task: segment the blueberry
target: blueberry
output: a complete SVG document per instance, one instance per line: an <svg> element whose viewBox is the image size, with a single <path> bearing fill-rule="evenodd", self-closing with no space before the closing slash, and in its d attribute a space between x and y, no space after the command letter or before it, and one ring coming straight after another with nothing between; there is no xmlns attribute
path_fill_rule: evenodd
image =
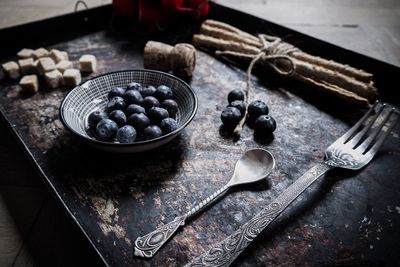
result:
<svg viewBox="0 0 400 267"><path fill-rule="evenodd" d="M234 127L240 122L242 115L239 109L229 106L222 111L221 116L221 120L225 127L232 128Z"/></svg>
<svg viewBox="0 0 400 267"><path fill-rule="evenodd" d="M265 134L273 133L276 128L276 123L272 116L266 115L260 115L256 120L254 126L255 132Z"/></svg>
<svg viewBox="0 0 400 267"><path fill-rule="evenodd" d="M244 96L245 96L243 91L238 89L236 89L231 91L230 91L228 95L228 103L230 103L236 100L242 100L242 101L244 100Z"/></svg>
<svg viewBox="0 0 400 267"><path fill-rule="evenodd" d="M115 87L111 89L108 94L108 98L110 101L113 97L120 96L118 97L123 97L124 93L125 93L125 89L124 89L120 87Z"/></svg>
<svg viewBox="0 0 400 267"><path fill-rule="evenodd" d="M169 87L165 85L159 85L155 93L155 96L161 101L166 100L164 99L169 99L173 97L173 93L170 87Z"/></svg>
<svg viewBox="0 0 400 267"><path fill-rule="evenodd" d="M236 101L232 101L229 106L235 107L235 108L239 109L242 115L244 115L245 114L246 106L245 102L241 100L234 100Z"/></svg>
<svg viewBox="0 0 400 267"><path fill-rule="evenodd" d="M102 120L103 119L107 119L107 114L105 112L97 110L97 111L92 112L88 117L88 124L91 129L93 129L97 126L98 122Z"/></svg>
<svg viewBox="0 0 400 267"><path fill-rule="evenodd" d="M256 120L259 116L264 115L268 115L269 111L268 107L264 102L260 100L258 100L251 102L248 106L248 113L250 118L254 120Z"/></svg>
<svg viewBox="0 0 400 267"><path fill-rule="evenodd" d="M140 90L142 88L141 84L140 84L136 82L132 82L127 85L127 90Z"/></svg>
<svg viewBox="0 0 400 267"><path fill-rule="evenodd" d="M170 117L175 117L178 111L178 105L175 100L169 99L167 99L163 101L161 106L167 110L169 114Z"/></svg>
<svg viewBox="0 0 400 267"><path fill-rule="evenodd" d="M142 136L144 140L148 140L160 137L161 135L162 137L162 132L160 128L158 126L154 125L149 125L151 126L146 127L143 132L143 136Z"/></svg>
<svg viewBox="0 0 400 267"><path fill-rule="evenodd" d="M103 119L97 124L96 129L96 134L98 138L99 139L103 141L108 141L114 138L118 130L118 128L117 124L113 121L109 119Z"/></svg>
<svg viewBox="0 0 400 267"><path fill-rule="evenodd" d="M139 91L143 97L151 96L155 96L154 95L156 91L156 88L153 86L149 86L142 88Z"/></svg>
<svg viewBox="0 0 400 267"><path fill-rule="evenodd" d="M159 107L160 105L159 101L154 97L152 96L148 96L144 98L141 104L145 109L149 109L153 107Z"/></svg>
<svg viewBox="0 0 400 267"><path fill-rule="evenodd" d="M124 95L124 97L127 103L130 104L140 104L143 100L143 98L139 91L135 90L127 90Z"/></svg>
<svg viewBox="0 0 400 267"><path fill-rule="evenodd" d="M143 131L144 129L150 125L150 121L148 117L145 114L141 113L137 113L130 116L129 117L127 121L129 125L133 126L136 130L139 133Z"/></svg>
<svg viewBox="0 0 400 267"><path fill-rule="evenodd" d="M138 113L144 113L146 112L144 108L141 106L136 104L132 104L130 105L126 108L125 112L128 117L133 114Z"/></svg>
<svg viewBox="0 0 400 267"><path fill-rule="evenodd" d="M159 107L152 107L147 111L147 115L151 121L151 122L155 124L159 124L161 121L162 120L169 117L169 114L167 110L163 108Z"/></svg>
<svg viewBox="0 0 400 267"><path fill-rule="evenodd" d="M114 121L118 126L119 127L121 127L126 124L127 119L125 113L121 110L113 110L109 115L109 119Z"/></svg>
<svg viewBox="0 0 400 267"><path fill-rule="evenodd" d="M135 141L136 137L137 134L135 128L129 125L126 125L118 129L117 136L117 140L121 143L132 143Z"/></svg>
<svg viewBox="0 0 400 267"><path fill-rule="evenodd" d="M123 110L125 108L126 104L125 100L121 97L117 96L115 97L113 97L107 104L107 111L110 112L114 110Z"/></svg>
<svg viewBox="0 0 400 267"><path fill-rule="evenodd" d="M176 121L174 119L170 118L166 118L162 120L160 124L160 129L161 127L162 132L164 135L174 131L176 130L178 126Z"/></svg>

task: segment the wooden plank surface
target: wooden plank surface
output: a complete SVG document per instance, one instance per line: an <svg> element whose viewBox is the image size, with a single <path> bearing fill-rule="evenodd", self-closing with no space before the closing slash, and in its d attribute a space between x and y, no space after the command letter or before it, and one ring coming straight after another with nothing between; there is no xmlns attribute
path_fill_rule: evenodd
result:
<svg viewBox="0 0 400 267"><path fill-rule="evenodd" d="M353 0L349 1L337 0L332 1L326 0L289 0L285 1L275 0L250 0L246 1L238 0L216 0L216 2L227 6L277 23L345 48L400 66L400 1L392 0L384 0L380 1L376 0Z"/></svg>
<svg viewBox="0 0 400 267"><path fill-rule="evenodd" d="M14 264L16 258L25 259L27 264L23 264L26 266L32 266L32 264L29 264L30 255L26 255L19 257L18 255L22 250L27 251L23 248L25 248L22 235L21 235L16 226L13 218L3 198L4 191L8 191L7 188L0 187L0 266L10 266ZM18 266L23 266L22 264Z"/></svg>
<svg viewBox="0 0 400 267"><path fill-rule="evenodd" d="M51 195L24 154L15 140L4 126L4 122L0 120L0 231L0 267L15 266L15 267L46 266L88 266L92 263L96 266L102 266L102 264L75 224L56 200Z"/></svg>
<svg viewBox="0 0 400 267"><path fill-rule="evenodd" d="M34 260L26 243L27 237L31 235L33 226L40 215L40 211L44 203L44 194L43 189L30 187L18 186L0 186L0 266L34 266Z"/></svg>
<svg viewBox="0 0 400 267"><path fill-rule="evenodd" d="M28 98L21 98L17 87L10 83L2 84L0 102L8 117L43 170L49 183L55 187L65 204L110 265L115 266L181 266L225 237L255 214L268 202L315 162L322 159L322 151L361 115L353 107L342 105L340 111L328 96L305 90L305 86L276 80L269 75L255 75L253 98L267 100L279 125L272 140L257 140L250 128L246 127L240 140L236 142L221 135L219 115L226 102L226 94L234 87L244 86L244 70L227 64L199 50L195 74L190 83L199 96L200 105L196 117L181 136L160 150L138 155L108 155L86 146L67 132L58 119L58 107L67 89L42 90ZM348 174L352 178L318 185L301 199L307 200L284 227L267 233L272 238L261 238L237 263L246 266L262 266L279 261L288 267L303 263L311 265L324 261L326 265L355 260L367 266L376 259L396 263L394 244L400 232L394 230L398 223L396 215L387 211L385 205L394 205L396 199L397 178L393 174L398 172L398 154L394 143L398 137L398 127L386 144L385 150L366 171ZM194 220L170 242L152 260L143 260L132 256L132 242L137 237L172 219L175 215L183 212L193 203L207 196L224 184L232 171L235 161L244 150L256 146L267 146L276 156L278 169L268 178L272 186L266 190L236 191ZM82 54L97 54L99 66L97 74L129 68L136 68L142 65L143 40L118 37L103 31L98 31L46 47L68 51L73 59ZM320 48L320 53L335 58L337 54L348 55L348 61L361 63L366 59L341 50L293 33L293 37L315 48ZM247 24L244 28L257 27L260 20L220 8L214 17L233 22L240 15ZM379 223L369 227L379 234L380 242L369 238L358 238L360 224L364 217ZM163 42L182 41L193 33L183 25L165 33ZM37 248L44 244L48 245L45 250L34 251L40 260L58 251L54 242L44 243L35 241L41 235L32 235ZM37 221L47 232L51 230L54 216L47 216ZM376 74L377 81L385 88L391 80ZM278 27L265 22L263 30L267 27L278 33ZM349 217L345 214L351 210L355 211ZM369 246L376 248L365 254ZM72 251L63 257L76 254ZM391 220L393 227L388 223L387 219ZM388 187L380 187L383 182Z"/></svg>
<svg viewBox="0 0 400 267"><path fill-rule="evenodd" d="M30 1L26 0L0 0L0 28L3 28L43 19L74 12L76 1L64 0L59 0L55 1L51 0L34 0ZM110 4L112 0L85 0L85 2L90 9L101 5ZM78 11L86 7L79 5Z"/></svg>
<svg viewBox="0 0 400 267"><path fill-rule="evenodd" d="M30 234L32 228L39 214L39 210L43 204L44 196L43 188L38 186L38 180L32 174L32 168L29 168L31 163L27 159L22 153L11 135L7 132L8 130L3 127L4 123L0 121L1 128L0 135L0 207L0 266L34 266L34 261L29 249L26 245L26 239ZM11 167L16 165L11 162L18 162L25 167L16 168Z"/></svg>
<svg viewBox="0 0 400 267"><path fill-rule="evenodd" d="M285 1L273 0L219 0L215 2L273 21L357 52L363 53L393 64L400 66L400 1L394 0L353 0L349 1L337 0L330 1L326 0L289 0ZM39 234L52 225L51 222L44 220L57 209L51 198L47 198L35 181L38 177L29 173L21 174L19 170L8 170L1 162L5 163L8 156L4 149L8 145L0 141L0 150L3 157L0 161L1 176L0 181L0 266L32 266L35 261L32 256L31 249L25 244L26 239L35 248L34 255L39 258L39 262L47 262L42 258L46 256L46 246L42 241L43 248L37 247L34 241L39 238ZM34 1L14 0L1 0L0 5L0 28L23 23L72 11L75 1L60 1L38 0ZM91 7L111 1L92 0L86 2ZM55 262L58 258L65 258L66 255L53 250ZM46 198L48 207L39 212ZM36 234L29 234L28 229L35 229ZM26 219L26 224L22 225L16 221L22 221ZM61 230L55 225L52 231ZM68 232L70 226L65 226L64 231Z"/></svg>

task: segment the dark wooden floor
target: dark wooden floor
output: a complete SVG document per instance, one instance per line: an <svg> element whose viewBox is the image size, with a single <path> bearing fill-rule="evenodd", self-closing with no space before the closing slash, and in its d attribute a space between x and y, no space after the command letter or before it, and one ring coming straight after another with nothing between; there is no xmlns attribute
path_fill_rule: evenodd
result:
<svg viewBox="0 0 400 267"><path fill-rule="evenodd" d="M65 213L60 205L51 195L31 166L16 142L1 123L0 126L0 266L99 266L101 263L75 224ZM308 0L218 0L217 2L287 26L354 51L369 55L400 67L400 0ZM5 27L18 22L36 18L38 13L52 1L0 1L0 27ZM6 12L14 8L18 13ZM55 12L64 12L61 8ZM24 5L29 7L24 12Z"/></svg>

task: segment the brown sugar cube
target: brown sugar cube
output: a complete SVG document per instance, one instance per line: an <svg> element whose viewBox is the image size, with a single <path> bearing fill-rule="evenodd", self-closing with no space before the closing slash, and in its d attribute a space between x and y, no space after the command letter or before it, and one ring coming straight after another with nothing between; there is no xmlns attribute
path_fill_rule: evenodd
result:
<svg viewBox="0 0 400 267"><path fill-rule="evenodd" d="M39 60L34 60L34 64L35 72L33 73L42 75L44 73L41 73L41 71L39 67Z"/></svg>
<svg viewBox="0 0 400 267"><path fill-rule="evenodd" d="M71 61L63 60L62 60L56 64L56 69L60 71L62 74L67 69L71 69L73 66Z"/></svg>
<svg viewBox="0 0 400 267"><path fill-rule="evenodd" d="M19 83L22 89L22 91L29 93L33 93L37 92L39 88L38 83L38 79L37 75L25 75L27 76L23 76Z"/></svg>
<svg viewBox="0 0 400 267"><path fill-rule="evenodd" d="M2 67L7 76L11 78L12 79L18 79L20 76L20 71L19 66L16 62L12 61L9 61L9 62L2 64Z"/></svg>
<svg viewBox="0 0 400 267"><path fill-rule="evenodd" d="M61 51L61 54L63 58L64 59L62 60L69 61L69 57L67 52L65 51Z"/></svg>
<svg viewBox="0 0 400 267"><path fill-rule="evenodd" d="M56 63L61 62L59 61L64 60L65 55L62 52L62 51L56 49L52 49L49 54L49 58L50 56L54 61Z"/></svg>
<svg viewBox="0 0 400 267"><path fill-rule="evenodd" d="M36 68L34 62L35 61L31 58L25 58L27 59L22 59L18 60L18 65L19 63L20 70L22 74L31 74L36 73Z"/></svg>
<svg viewBox="0 0 400 267"><path fill-rule="evenodd" d="M63 75L64 85L71 86L77 86L81 81L81 74L79 70L75 69L66 69Z"/></svg>
<svg viewBox="0 0 400 267"><path fill-rule="evenodd" d="M23 48L23 49L18 52L17 54L18 58L23 59L29 58L33 57L34 50L32 49Z"/></svg>
<svg viewBox="0 0 400 267"><path fill-rule="evenodd" d="M95 72L97 67L97 62L95 56L91 55L84 55L80 57L79 62L79 67L82 72L86 72L88 73Z"/></svg>
<svg viewBox="0 0 400 267"><path fill-rule="evenodd" d="M38 66L39 72L40 74L48 72L54 70L56 67L54 61L49 57L38 58Z"/></svg>
<svg viewBox="0 0 400 267"><path fill-rule="evenodd" d="M48 50L47 50L44 48L39 48L35 50L34 49L33 56L36 60L37 59L45 57L47 57L49 53Z"/></svg>
<svg viewBox="0 0 400 267"><path fill-rule="evenodd" d="M48 86L51 88L55 88L59 87L62 83L63 79L63 76L61 72L56 69L55 70L48 72L45 73L44 76Z"/></svg>

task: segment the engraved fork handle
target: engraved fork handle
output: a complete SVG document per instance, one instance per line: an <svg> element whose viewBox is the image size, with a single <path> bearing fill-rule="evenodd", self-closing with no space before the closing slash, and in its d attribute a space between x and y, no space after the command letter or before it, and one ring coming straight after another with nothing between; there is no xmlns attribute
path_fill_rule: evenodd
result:
<svg viewBox="0 0 400 267"><path fill-rule="evenodd" d="M182 226L185 225L185 221L199 212L218 198L223 196L229 188L228 184L218 190L201 202L196 205L192 208L185 214L181 216L177 216L173 221L158 228L152 232L141 237L138 237L135 242L134 255L149 258L153 257L155 253L159 250L168 239L172 237L175 232Z"/></svg>
<svg viewBox="0 0 400 267"><path fill-rule="evenodd" d="M320 163L309 170L286 189L271 203L249 221L227 238L213 248L196 258L190 263L184 266L189 267L211 266L216 267L229 266L239 255L256 237L260 233L273 221L303 192L322 175L333 167L324 163Z"/></svg>

